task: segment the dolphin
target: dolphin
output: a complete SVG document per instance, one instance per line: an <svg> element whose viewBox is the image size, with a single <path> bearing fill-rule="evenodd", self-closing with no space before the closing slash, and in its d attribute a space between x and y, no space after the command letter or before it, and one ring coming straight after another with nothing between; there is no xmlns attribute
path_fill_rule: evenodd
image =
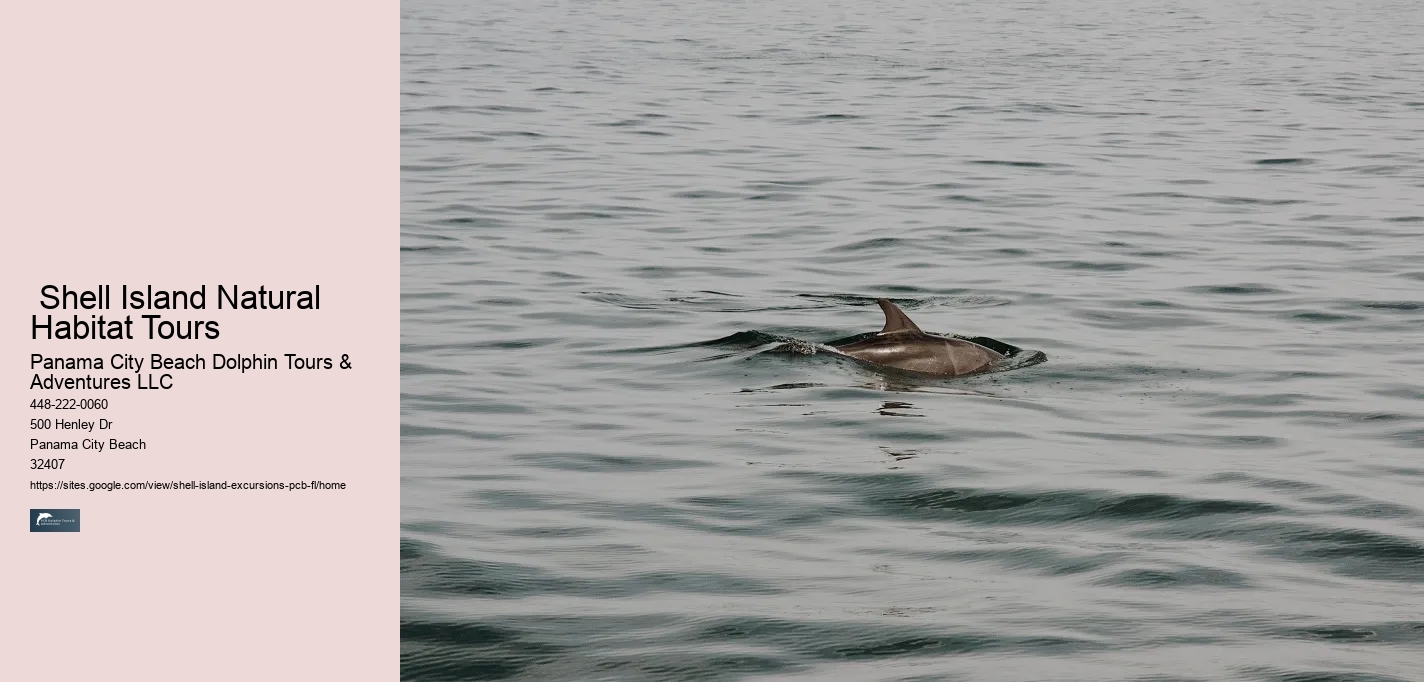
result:
<svg viewBox="0 0 1424 682"><path fill-rule="evenodd" d="M862 361L892 368L947 377L961 376L986 371L1006 356L985 346L966 340L933 335L924 332L897 306L886 298L880 298L876 302L885 313L885 327L877 334L867 339L833 347L845 354Z"/></svg>

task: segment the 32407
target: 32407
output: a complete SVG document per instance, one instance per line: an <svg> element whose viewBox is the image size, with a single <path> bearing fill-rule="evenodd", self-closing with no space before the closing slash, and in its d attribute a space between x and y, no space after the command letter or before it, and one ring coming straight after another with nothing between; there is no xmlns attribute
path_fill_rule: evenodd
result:
<svg viewBox="0 0 1424 682"><path fill-rule="evenodd" d="M65 459L63 458L58 458L54 459L31 459L31 469L48 469L57 470L62 469Z"/></svg>

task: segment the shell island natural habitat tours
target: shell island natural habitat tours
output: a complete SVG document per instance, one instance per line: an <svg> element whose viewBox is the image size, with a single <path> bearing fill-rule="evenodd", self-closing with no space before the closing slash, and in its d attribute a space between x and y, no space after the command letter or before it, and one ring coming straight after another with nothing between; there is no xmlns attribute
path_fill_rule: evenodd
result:
<svg viewBox="0 0 1424 682"><path fill-rule="evenodd" d="M1406 682L1424 675L1424 8L1416 2L1109 0L687 0L408 0L401 5L402 361L401 678L408 680L690 680Z"/></svg>

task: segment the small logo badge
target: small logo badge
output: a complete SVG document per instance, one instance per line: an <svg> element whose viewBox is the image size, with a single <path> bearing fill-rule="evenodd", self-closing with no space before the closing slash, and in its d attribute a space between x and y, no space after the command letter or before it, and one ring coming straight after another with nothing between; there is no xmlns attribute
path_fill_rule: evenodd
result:
<svg viewBox="0 0 1424 682"><path fill-rule="evenodd" d="M30 532L80 532L80 509L30 509L30 517L33 521L30 526Z"/></svg>

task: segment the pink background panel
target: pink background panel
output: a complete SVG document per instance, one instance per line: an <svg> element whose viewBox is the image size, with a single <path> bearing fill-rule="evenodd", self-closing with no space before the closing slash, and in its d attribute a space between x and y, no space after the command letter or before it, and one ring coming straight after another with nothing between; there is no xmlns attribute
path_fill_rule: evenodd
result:
<svg viewBox="0 0 1424 682"><path fill-rule="evenodd" d="M5 392L0 407L6 552L4 678L58 680L396 679L398 675L399 361L398 4L394 2L107 2L9 3L0 19L0 71L3 77L3 282ZM29 323L45 283L88 289L101 284L182 288L208 287L208 310L164 313L165 318L219 320L219 340L31 341ZM312 372L181 371L171 391L31 391L29 355L86 356L241 354L351 356L355 369ZM78 416L115 420L114 437L146 440L146 452L70 454L62 472L30 472L28 419L41 415L28 401L44 397L108 397L111 409ZM344 481L346 491L31 491L29 480L197 480ZM216 311L217 284L323 290L321 311ZM21 520L32 507L81 508L81 533L31 533ZM89 435L51 431L50 438Z"/></svg>

